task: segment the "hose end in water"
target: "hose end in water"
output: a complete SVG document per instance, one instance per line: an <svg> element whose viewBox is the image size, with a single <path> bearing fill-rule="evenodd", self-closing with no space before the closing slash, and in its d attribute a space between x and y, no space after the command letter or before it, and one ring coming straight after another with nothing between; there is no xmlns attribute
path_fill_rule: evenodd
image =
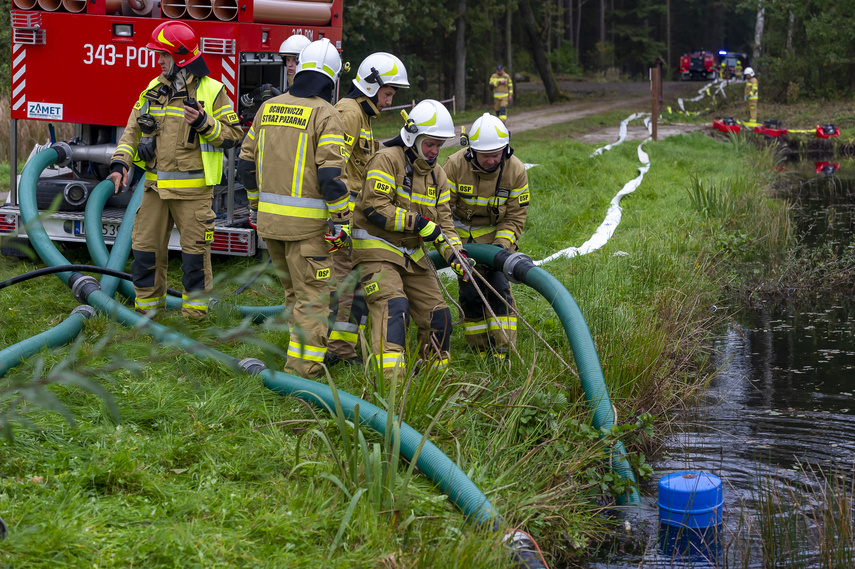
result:
<svg viewBox="0 0 855 569"><path fill-rule="evenodd" d="M260 360L256 358L245 358L239 362L239 366L246 372L252 375L259 375L263 371L267 369L266 365Z"/></svg>
<svg viewBox="0 0 855 569"><path fill-rule="evenodd" d="M71 314L82 314L86 319L90 319L94 317L97 313L95 309L91 306L87 304L77 306L74 310L72 310Z"/></svg>
<svg viewBox="0 0 855 569"><path fill-rule="evenodd" d="M55 150L58 156L56 164L61 167L67 166L71 162L72 158L72 151L70 145L64 142L58 142L51 145L51 148Z"/></svg>
<svg viewBox="0 0 855 569"><path fill-rule="evenodd" d="M69 279L69 283L71 286L72 293L77 301L83 304L88 304L88 298L91 293L97 290L100 290L100 286L97 280L90 276L83 275L80 273L74 273Z"/></svg>
<svg viewBox="0 0 855 569"><path fill-rule="evenodd" d="M518 564L521 569L547 569L547 565L539 548L533 537L525 531L519 530L510 530L503 538L503 542L510 551L511 556Z"/></svg>

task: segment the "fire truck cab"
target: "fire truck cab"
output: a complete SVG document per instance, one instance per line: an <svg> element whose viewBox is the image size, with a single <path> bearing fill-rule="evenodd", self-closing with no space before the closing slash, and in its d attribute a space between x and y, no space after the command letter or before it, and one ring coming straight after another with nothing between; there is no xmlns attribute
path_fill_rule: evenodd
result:
<svg viewBox="0 0 855 569"><path fill-rule="evenodd" d="M685 81L698 79L703 80L711 80L715 79L717 72L718 59L715 53L707 51L700 51L689 54L682 54L680 61L680 72L681 80Z"/></svg>
<svg viewBox="0 0 855 569"><path fill-rule="evenodd" d="M156 53L145 48L155 27L169 19L180 19L194 28L200 39L200 47L212 77L223 83L237 112L241 112L240 98L266 82L280 89L285 79L285 68L278 50L281 43L295 33L316 40L326 37L341 50L342 1L260 0L21 0L15 0L11 15L11 191L0 211L0 239L27 239L18 208L17 121L23 119L74 123L76 136L68 142L74 159L66 167L47 169L38 183L37 200L38 208L47 210L58 194L62 196L59 209L43 220L47 233L55 241L84 242L86 231L101 231L107 243L112 243L130 197L130 190L107 201L100 228L85 227L83 210L90 191L109 175L110 160L134 104L149 81L160 73ZM227 150L222 184L214 188L213 208L217 217L212 253L251 256L264 244L246 221L248 206L245 190L235 182L234 165L238 149ZM177 233L174 229L169 249L180 250ZM17 247L4 247L3 254L15 254Z"/></svg>

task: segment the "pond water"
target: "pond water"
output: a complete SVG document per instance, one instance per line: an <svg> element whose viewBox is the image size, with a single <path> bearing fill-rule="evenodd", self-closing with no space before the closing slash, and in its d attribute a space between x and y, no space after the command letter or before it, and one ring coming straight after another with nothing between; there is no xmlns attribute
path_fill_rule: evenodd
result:
<svg viewBox="0 0 855 569"><path fill-rule="evenodd" d="M817 473L828 480L845 480L830 491L832 505L839 503L835 496L852 491L851 481L855 468L855 304L838 299L817 298L810 306L795 306L786 302L765 305L758 310L735 313L721 336L715 340L714 365L719 371L694 409L677 418L679 434L669 437L659 455L649 458L657 473L644 487L645 505L626 515L628 538L615 540L590 568L638 569L660 567L851 567L851 559L816 562L814 542L808 538L791 557L770 551L769 543L782 540L780 532L774 537L760 537L764 516L759 513L770 500L770 488L775 488L779 496L770 501L794 508L780 519L802 519L809 528L829 502L823 494L827 486L817 481ZM814 170L814 163L788 166L799 173L793 188L781 197L791 201L797 234L807 246L842 248L850 244L855 226L855 164L845 162L833 176ZM656 499L658 479L668 473L706 471L721 478L724 493L723 524L719 534L692 547L674 545L674 540L660 534Z"/></svg>

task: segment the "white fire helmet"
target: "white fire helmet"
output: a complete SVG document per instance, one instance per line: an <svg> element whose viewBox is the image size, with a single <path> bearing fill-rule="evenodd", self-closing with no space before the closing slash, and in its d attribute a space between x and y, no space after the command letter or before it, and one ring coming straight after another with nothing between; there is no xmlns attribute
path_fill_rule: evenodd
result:
<svg viewBox="0 0 855 569"><path fill-rule="evenodd" d="M510 141L510 133L502 120L495 116L489 113L485 113L473 123L468 139L470 148L476 152L483 153L490 153L504 148L508 146Z"/></svg>
<svg viewBox="0 0 855 569"><path fill-rule="evenodd" d="M326 37L320 40L312 42L300 52L295 76L304 71L313 71L322 73L331 79L335 84L342 70L342 63L340 55L338 51L332 43Z"/></svg>
<svg viewBox="0 0 855 569"><path fill-rule="evenodd" d="M451 115L443 104L435 100L427 99L417 104L408 115L413 122L415 132L410 132L406 126L401 129L400 134L407 147L413 147L417 137L424 136L439 139L452 139L455 135L453 121Z"/></svg>
<svg viewBox="0 0 855 569"><path fill-rule="evenodd" d="M752 77L755 75L754 71L752 67L747 67L743 72L744 75L747 76Z"/></svg>
<svg viewBox="0 0 855 569"><path fill-rule="evenodd" d="M409 87L407 72L405 67L401 60L392 54L384 52L377 52L366 57L360 65L353 83L363 94L369 97L373 97L383 85L388 85L400 88L405 88Z"/></svg>
<svg viewBox="0 0 855 569"><path fill-rule="evenodd" d="M286 39L280 46L279 51L279 55L291 55L298 56L302 50L311 44L311 40L304 35L294 34Z"/></svg>

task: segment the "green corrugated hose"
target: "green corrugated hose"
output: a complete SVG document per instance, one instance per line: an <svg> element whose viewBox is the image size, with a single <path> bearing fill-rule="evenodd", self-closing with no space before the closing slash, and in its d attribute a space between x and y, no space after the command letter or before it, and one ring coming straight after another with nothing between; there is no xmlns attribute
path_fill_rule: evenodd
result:
<svg viewBox="0 0 855 569"><path fill-rule="evenodd" d="M124 270L132 245L131 237L134 218L144 191L144 179L141 179L129 203L112 250L108 253L101 231L86 231L87 247L94 262L101 266L118 270ZM108 179L96 185L87 201L84 221L86 227L100 227L105 204L114 191L114 185ZM285 308L284 304L272 306L234 306L243 317L251 316L255 322L281 314ZM132 299L136 296L131 282L106 276L101 278L101 287L104 292L111 296L115 293L117 280L120 293L127 298ZM174 296L166 296L167 309L181 309L182 299Z"/></svg>
<svg viewBox="0 0 855 569"><path fill-rule="evenodd" d="M573 353L587 402L593 412L592 424L595 428L607 430L614 426L615 418L601 366L591 334L578 306L569 291L556 279L546 271L536 266L526 257L528 263L521 263L515 275L518 280L536 290L551 304L562 323ZM484 244L467 244L463 247L477 263L486 264L502 270L509 253L500 247ZM614 443L611 465L621 478L635 483L633 472L626 459L626 451L621 441ZM634 504L640 503L640 497L634 486L624 497L624 501ZM431 251L430 258L439 269L448 265L436 251Z"/></svg>
<svg viewBox="0 0 855 569"><path fill-rule="evenodd" d="M253 370L240 366L236 359L210 348L154 322L124 306L99 289L94 279L91 284L83 288L81 301L87 302L101 312L130 327L138 328L162 343L180 347L195 355L216 360L235 370L244 370L259 374L268 388L280 394L288 394L314 404L321 400L330 408L334 408L333 392L329 386L285 373L262 369L261 364ZM456 464L431 443L426 440L416 465L435 484L473 521L499 523L502 519L489 501L473 482L466 477ZM27 233L34 248L46 264L55 266L69 263L50 240L39 220L35 200L35 189L41 170L57 161L57 152L51 148L40 152L25 167L21 181L22 194L21 213L28 226ZM359 404L361 421L382 435L385 431L386 413L370 403L338 390L338 395L345 413L352 420L354 407ZM401 424L401 455L411 462L421 438L420 434L406 424ZM60 278L68 284L72 273L59 273ZM79 281L79 275L72 281Z"/></svg>

